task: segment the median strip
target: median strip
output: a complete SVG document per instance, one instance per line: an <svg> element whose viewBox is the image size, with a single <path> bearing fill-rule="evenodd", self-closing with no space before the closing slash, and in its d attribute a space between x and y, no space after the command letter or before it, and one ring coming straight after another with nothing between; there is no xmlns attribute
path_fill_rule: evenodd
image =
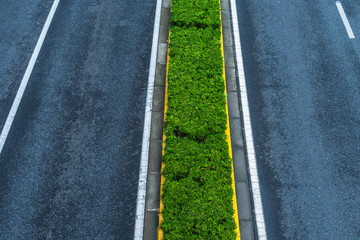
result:
<svg viewBox="0 0 360 240"><path fill-rule="evenodd" d="M229 152L226 131L228 127L226 104L221 35L220 6L218 0L206 0L202 1L190 0L173 0L167 84L167 101L165 131L165 141L163 161L160 230L159 239L239 239L238 227L234 217L235 200L232 161Z"/></svg>

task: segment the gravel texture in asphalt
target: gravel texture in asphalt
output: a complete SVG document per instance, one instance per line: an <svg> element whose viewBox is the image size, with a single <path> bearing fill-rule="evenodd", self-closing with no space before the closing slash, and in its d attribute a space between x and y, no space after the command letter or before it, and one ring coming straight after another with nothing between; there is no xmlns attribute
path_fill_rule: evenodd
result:
<svg viewBox="0 0 360 240"><path fill-rule="evenodd" d="M132 239L134 231L134 222L146 93L155 7L155 0L146 1L82 0L77 1L61 0L36 64L2 153L0 159L0 239ZM14 97L53 1L28 1L14 0L0 3L0 52L1 56L0 71L0 120L4 123Z"/></svg>
<svg viewBox="0 0 360 240"><path fill-rule="evenodd" d="M246 77L262 195L268 238L276 240L285 239L320 239L355 240L360 238L360 85L360 8L360 2L353 0L342 1L343 7L355 34L356 39L349 39L334 1L283 1L237 0L237 5L240 27Z"/></svg>

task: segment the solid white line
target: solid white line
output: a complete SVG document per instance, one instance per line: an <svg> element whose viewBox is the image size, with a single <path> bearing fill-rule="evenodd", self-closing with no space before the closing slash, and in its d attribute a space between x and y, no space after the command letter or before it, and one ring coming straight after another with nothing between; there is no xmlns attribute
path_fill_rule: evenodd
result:
<svg viewBox="0 0 360 240"><path fill-rule="evenodd" d="M255 151L253 140L252 128L251 123L246 86L245 76L243 64L240 36L237 13L236 4L236 0L230 0L231 4L231 11L233 27L236 61L237 59L237 68L239 76L239 80L241 103L243 113L243 117L245 134L245 139L247 150L247 154L249 165L250 180L251 184L254 206L256 226L258 238L260 240L266 240L267 238L262 204L258 174Z"/></svg>
<svg viewBox="0 0 360 240"><path fill-rule="evenodd" d="M136 214L134 236L134 240L143 240L143 235L145 212L146 186L147 180L150 137L153 97L155 78L156 63L158 47L158 43L160 27L160 20L162 0L157 0L156 10L155 15L153 36L149 70L148 83L146 103L143 134L142 147L139 175L138 190L136 210Z"/></svg>
<svg viewBox="0 0 360 240"><path fill-rule="evenodd" d="M60 0L55 0L52 6L43 28L36 45L23 77L15 98L5 123L0 136L0 155L2 151L9 132L16 114L24 93L35 64L40 51L52 20L57 8Z"/></svg>
<svg viewBox="0 0 360 240"><path fill-rule="evenodd" d="M342 19L343 23L345 26L347 32L350 39L354 39L355 37L353 32L346 15L344 11L343 7L340 1L336 1L336 5Z"/></svg>

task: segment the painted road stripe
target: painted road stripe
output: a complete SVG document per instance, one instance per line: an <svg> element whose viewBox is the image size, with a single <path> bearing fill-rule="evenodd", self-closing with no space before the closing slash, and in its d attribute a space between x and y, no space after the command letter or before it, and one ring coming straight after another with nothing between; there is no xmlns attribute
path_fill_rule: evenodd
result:
<svg viewBox="0 0 360 240"><path fill-rule="evenodd" d="M148 168L149 155L150 139L151 121L152 115L152 107L154 88L155 78L156 62L158 47L158 43L160 27L160 20L162 0L157 0L156 10L155 15L153 36L151 53L149 71L147 92L145 113L142 146L139 175L138 189L136 211L135 225L134 236L134 240L142 240L143 238L144 223L145 217L145 207L146 191Z"/></svg>
<svg viewBox="0 0 360 240"><path fill-rule="evenodd" d="M239 83L240 91L241 103L243 114L243 119L245 131L245 139L247 151L247 156L249 164L249 170L252 193L254 205L255 217L257 234L259 240L266 240L267 238L262 204L258 174L255 151L253 140L252 128L251 123L249 107L247 94L245 77L243 63L239 29L236 5L236 0L230 0L231 4L231 13L232 17L233 29L235 48L235 53L237 64L236 66L238 71Z"/></svg>
<svg viewBox="0 0 360 240"><path fill-rule="evenodd" d="M49 28L57 8L60 0L55 0L52 6L43 28L36 45L22 80L11 108L3 128L0 137L0 155L2 151L9 132L16 114L23 96L25 90L32 72L40 51L41 49Z"/></svg>
<svg viewBox="0 0 360 240"><path fill-rule="evenodd" d="M350 39L354 39L355 37L353 32L346 15L344 11L343 7L340 1L336 1L336 5L343 22L343 23L345 27L347 32Z"/></svg>

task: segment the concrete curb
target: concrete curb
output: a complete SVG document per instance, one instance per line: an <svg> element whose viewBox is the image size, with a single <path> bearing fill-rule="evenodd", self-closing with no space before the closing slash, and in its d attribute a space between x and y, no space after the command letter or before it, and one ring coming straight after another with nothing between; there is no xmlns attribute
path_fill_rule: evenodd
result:
<svg viewBox="0 0 360 240"><path fill-rule="evenodd" d="M247 164L245 154L245 146L243 140L243 134L239 103L239 97L235 65L233 40L231 24L231 16L229 0L220 0L221 6L222 25L224 49L225 70L228 106L234 171L236 194L241 237L241 240L255 240L253 216L248 178ZM170 27L170 16L171 0L163 0L162 4L160 26L160 32L158 46L158 54L156 67L154 97L153 102L150 144L149 157L149 164L146 196L144 228L144 240L158 240L158 234L160 194L162 148L164 109L166 70L166 59L168 47L168 39Z"/></svg>
<svg viewBox="0 0 360 240"><path fill-rule="evenodd" d="M164 110L165 88L168 42L170 26L170 16L171 0L162 0L162 4L160 22L160 28L158 46L158 51L156 65L155 82L152 113L152 118L150 138L149 161L148 173L147 180L145 210L144 229L143 240L154 240L158 239L159 210L160 198L161 167L162 155L163 122L164 118Z"/></svg>
<svg viewBox="0 0 360 240"><path fill-rule="evenodd" d="M244 240L255 240L253 215L252 210L248 177L247 165L245 153L245 147L243 139L243 133L239 103L239 93L237 84L234 53L234 48L231 24L231 14L229 0L221 0L221 10L224 48L225 71L227 90L227 96L229 115L232 150L236 193L241 239Z"/></svg>

